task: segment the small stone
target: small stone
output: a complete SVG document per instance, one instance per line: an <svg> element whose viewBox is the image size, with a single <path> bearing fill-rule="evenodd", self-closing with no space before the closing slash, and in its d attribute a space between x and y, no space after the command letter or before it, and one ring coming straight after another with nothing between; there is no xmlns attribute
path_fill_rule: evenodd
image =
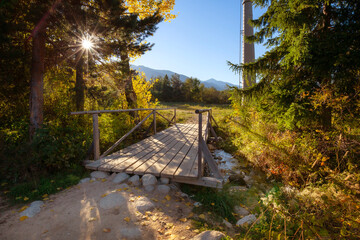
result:
<svg viewBox="0 0 360 240"><path fill-rule="evenodd" d="M112 193L104 197L100 200L100 207L104 209L109 209L122 206L123 205L127 203L127 199L120 193Z"/></svg>
<svg viewBox="0 0 360 240"><path fill-rule="evenodd" d="M142 182L143 186L154 185L157 183L157 180L155 176L150 174L145 174L144 176L143 174L141 181L142 179Z"/></svg>
<svg viewBox="0 0 360 240"><path fill-rule="evenodd" d="M205 231L193 237L192 240L220 240L225 237L225 234L222 233L218 231Z"/></svg>
<svg viewBox="0 0 360 240"><path fill-rule="evenodd" d="M160 178L160 183L163 184L169 184L169 178Z"/></svg>
<svg viewBox="0 0 360 240"><path fill-rule="evenodd" d="M106 172L98 171L94 171L89 175L93 178L98 178L103 179L108 177L110 175Z"/></svg>
<svg viewBox="0 0 360 240"><path fill-rule="evenodd" d="M189 197L188 194L181 192L180 196L184 198L188 198Z"/></svg>
<svg viewBox="0 0 360 240"><path fill-rule="evenodd" d="M151 210L155 208L155 205L146 197L141 197L136 200L135 199L134 205L136 209L140 212L150 211Z"/></svg>
<svg viewBox="0 0 360 240"><path fill-rule="evenodd" d="M133 175L135 176L130 177L128 180L129 183L134 186L139 186L141 185L139 176L137 175Z"/></svg>
<svg viewBox="0 0 360 240"><path fill-rule="evenodd" d="M169 186L172 190L179 191L180 189L180 185L178 183L174 182L172 182Z"/></svg>
<svg viewBox="0 0 360 240"><path fill-rule="evenodd" d="M252 215L248 215L244 217L237 221L236 225L239 226L245 226L246 224L249 225L256 221L257 218L256 217L254 214L250 214Z"/></svg>
<svg viewBox="0 0 360 240"><path fill-rule="evenodd" d="M122 238L127 239L142 239L142 234L140 229L136 227L131 227L127 228L124 228L120 230L120 234Z"/></svg>
<svg viewBox="0 0 360 240"><path fill-rule="evenodd" d="M144 187L145 191L148 192L153 192L155 188L154 185L148 185Z"/></svg>
<svg viewBox="0 0 360 240"><path fill-rule="evenodd" d="M169 193L170 189L170 187L166 185L160 185L157 187L157 191L162 194L164 194L164 195Z"/></svg>
<svg viewBox="0 0 360 240"><path fill-rule="evenodd" d="M223 220L223 224L228 228L233 228L232 224L224 219Z"/></svg>
<svg viewBox="0 0 360 240"><path fill-rule="evenodd" d="M30 218L34 216L40 212L41 211L41 207L45 204L44 203L43 201L35 201L31 203L29 207L20 213L20 217L26 216Z"/></svg>
<svg viewBox="0 0 360 240"><path fill-rule="evenodd" d="M250 214L250 212L246 209L242 207L238 206L235 206L234 209L235 213L239 215L240 216L246 216Z"/></svg>
<svg viewBox="0 0 360 240"><path fill-rule="evenodd" d="M115 183L122 183L131 177L127 174L128 173L123 172L121 173L116 174L115 178L112 181Z"/></svg>
<svg viewBox="0 0 360 240"><path fill-rule="evenodd" d="M200 207L202 204L199 202L195 202L194 205L196 207Z"/></svg>
<svg viewBox="0 0 360 240"><path fill-rule="evenodd" d="M90 178L84 178L79 181L80 184L89 182L90 180Z"/></svg>

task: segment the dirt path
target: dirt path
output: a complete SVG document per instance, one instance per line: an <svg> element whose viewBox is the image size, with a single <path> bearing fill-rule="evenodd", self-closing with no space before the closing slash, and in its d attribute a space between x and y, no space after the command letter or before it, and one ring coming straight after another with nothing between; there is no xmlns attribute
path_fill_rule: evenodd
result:
<svg viewBox="0 0 360 240"><path fill-rule="evenodd" d="M115 184L110 180L105 181L97 180L96 181L79 184L69 189L50 196L41 210L36 216L20 221L19 211L10 210L3 212L0 218L0 239L4 240L31 239L47 239L51 240L60 239L151 239L189 239L197 234L191 229L188 217L192 215L191 211L193 202L186 197L181 197L181 192L177 189L172 189L167 196L162 195L156 192L148 193L141 187L131 187L128 189L119 189L119 184ZM104 209L99 206L100 200L112 192L120 192L126 199L128 203L111 209ZM141 213L135 209L134 203L140 196L147 196L155 206L153 210Z"/></svg>

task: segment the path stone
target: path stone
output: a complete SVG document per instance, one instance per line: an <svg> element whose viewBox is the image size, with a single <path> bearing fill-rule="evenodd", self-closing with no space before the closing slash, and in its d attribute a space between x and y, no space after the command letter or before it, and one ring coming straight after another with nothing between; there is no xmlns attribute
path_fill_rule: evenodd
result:
<svg viewBox="0 0 360 240"><path fill-rule="evenodd" d="M236 225L239 226L245 226L247 224L249 225L256 221L257 218L256 217L254 214L250 214L252 215L248 215L244 217L237 221Z"/></svg>
<svg viewBox="0 0 360 240"><path fill-rule="evenodd" d="M157 180L155 176L150 174L145 174L144 176L143 174L141 181L142 179L142 183L144 187L150 185L155 185L157 182Z"/></svg>
<svg viewBox="0 0 360 240"><path fill-rule="evenodd" d="M106 172L98 171L94 171L92 172L91 172L90 176L93 178L99 178L104 179L102 178L106 178L110 175Z"/></svg>
<svg viewBox="0 0 360 240"><path fill-rule="evenodd" d="M246 216L250 214L250 212L246 209L244 208L239 206L235 206L234 209L235 213L241 216Z"/></svg>
<svg viewBox="0 0 360 240"><path fill-rule="evenodd" d="M137 175L133 175L135 176L130 177L128 181L128 182L134 186L139 186L141 185L139 176Z"/></svg>
<svg viewBox="0 0 360 240"><path fill-rule="evenodd" d="M26 216L30 218L34 216L40 212L41 211L41 207L45 204L44 203L43 201L35 201L31 203L29 207L20 213L20 217L25 216Z"/></svg>
<svg viewBox="0 0 360 240"><path fill-rule="evenodd" d="M100 207L104 209L110 209L116 207L118 207L122 205L127 203L127 200L122 194L118 193L112 193L104 197L100 200Z"/></svg>
<svg viewBox="0 0 360 240"><path fill-rule="evenodd" d="M141 230L137 227L130 227L128 228L124 228L120 230L120 235L121 233L122 238L129 239L141 239L142 235Z"/></svg>
<svg viewBox="0 0 360 240"><path fill-rule="evenodd" d="M192 240L221 240L226 235L218 231L205 231L193 237Z"/></svg>
<svg viewBox="0 0 360 240"><path fill-rule="evenodd" d="M160 178L160 183L163 184L169 184L169 178Z"/></svg>
<svg viewBox="0 0 360 240"><path fill-rule="evenodd" d="M112 181L112 182L117 183L121 183L125 181L131 177L127 174L128 173L123 172L121 173L116 174L115 178Z"/></svg>
<svg viewBox="0 0 360 240"><path fill-rule="evenodd" d="M90 178L84 178L79 181L80 184L89 182L90 180Z"/></svg>
<svg viewBox="0 0 360 240"><path fill-rule="evenodd" d="M134 203L135 208L140 212L150 211L151 210L155 208L155 205L146 197L141 197L137 199Z"/></svg>
<svg viewBox="0 0 360 240"><path fill-rule="evenodd" d="M157 187L157 191L162 194L164 194L164 195L169 193L170 189L170 187L166 185L160 185Z"/></svg>
<svg viewBox="0 0 360 240"><path fill-rule="evenodd" d="M153 192L155 188L154 185L148 185L144 187L145 191L148 192Z"/></svg>

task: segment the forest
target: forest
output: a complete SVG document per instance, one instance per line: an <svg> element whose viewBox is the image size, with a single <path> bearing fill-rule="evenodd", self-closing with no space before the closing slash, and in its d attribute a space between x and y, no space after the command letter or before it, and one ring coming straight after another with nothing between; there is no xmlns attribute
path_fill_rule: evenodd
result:
<svg viewBox="0 0 360 240"><path fill-rule="evenodd" d="M88 116L72 116L70 112L90 110L145 108L164 106L170 102L207 106L211 104L225 104L215 117L219 125L216 130L223 139L220 147L240 159L244 159L277 184L260 199L256 208L257 221L249 227L231 230L234 239L360 239L360 4L358 0L337 1L311 0L294 0L284 1L252 0L255 6L265 8L265 13L250 23L257 31L245 41L268 46L268 51L253 62L244 64L228 63L230 70L243 75L251 75L256 84L247 89L233 87L224 91L204 87L197 78L189 78L181 82L178 75L161 77L147 81L145 75L130 69L130 62L152 50L153 44L146 40L155 34L159 23L169 22L177 17L172 11L176 0L91 0L50 1L46 0L15 0L0 2L0 168L1 196L13 204L23 204L30 199L36 200L76 184L87 174L81 162L90 156L88 150L92 143L92 119ZM146 113L140 112L131 114L121 113L101 116L101 146L106 148L131 129ZM217 209L222 213L234 207L235 197L228 193L206 190L209 198L217 196L222 205L212 202L204 203L206 211ZM147 122L141 131L129 137L128 145L141 139L151 122ZM200 230L211 229L210 225L202 223ZM230 221L235 218L229 214L220 216ZM159 128L165 128L166 124L160 121ZM58 179L59 185L53 184L52 179Z"/></svg>
<svg viewBox="0 0 360 240"><path fill-rule="evenodd" d="M164 77L160 77L150 80L153 82L153 86L151 90L152 95L154 99L157 99L162 102L180 102L195 103L218 104L229 104L230 102L229 98L230 94L229 90L219 91L213 87L209 88L204 87L197 78L188 78L183 82L181 82L179 75L175 74L170 77L166 74Z"/></svg>

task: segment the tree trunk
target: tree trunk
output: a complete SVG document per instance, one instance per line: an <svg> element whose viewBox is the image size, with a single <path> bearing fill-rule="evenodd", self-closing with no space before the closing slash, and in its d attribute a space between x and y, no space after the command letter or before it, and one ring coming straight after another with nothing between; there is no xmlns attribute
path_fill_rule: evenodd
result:
<svg viewBox="0 0 360 240"><path fill-rule="evenodd" d="M76 111L84 111L85 95L85 84L83 76L83 69L84 59L80 50L77 54L76 58L78 62L76 64L76 74L75 93L75 97Z"/></svg>
<svg viewBox="0 0 360 240"><path fill-rule="evenodd" d="M44 66L45 44L46 35L45 28L42 28L35 32L33 36L32 56L31 69L30 94L30 140L34 135L35 131L41 127L43 123L43 106L44 102L43 95L43 84Z"/></svg>
<svg viewBox="0 0 360 240"><path fill-rule="evenodd" d="M130 68L129 58L127 52L121 55L121 63L124 80L124 87L126 99L128 103L128 108L133 109L133 108L137 108L137 97L133 87L132 80L132 78ZM136 112L130 112L130 115L136 119L138 118L138 113Z"/></svg>

